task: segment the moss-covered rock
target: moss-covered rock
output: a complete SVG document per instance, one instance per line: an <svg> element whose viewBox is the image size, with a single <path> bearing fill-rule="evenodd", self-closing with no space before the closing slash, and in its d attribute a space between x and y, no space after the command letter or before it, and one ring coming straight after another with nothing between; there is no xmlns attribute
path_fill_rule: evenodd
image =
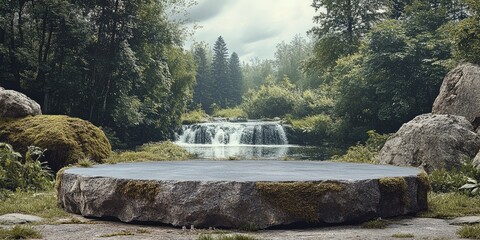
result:
<svg viewBox="0 0 480 240"><path fill-rule="evenodd" d="M25 152L28 146L34 145L38 147L48 149L45 153L45 159L52 170L57 171L62 167L67 165L76 163L80 159L88 158L96 162L102 162L102 160L108 158L111 152L111 146L103 131L87 121L66 116L42 115L32 117L28 117L17 119L0 119L0 142L8 142L21 152Z"/></svg>

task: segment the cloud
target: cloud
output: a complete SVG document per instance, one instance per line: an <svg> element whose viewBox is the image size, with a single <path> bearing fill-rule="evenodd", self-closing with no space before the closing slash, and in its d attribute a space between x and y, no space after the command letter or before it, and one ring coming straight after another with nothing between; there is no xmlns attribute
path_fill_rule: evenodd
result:
<svg viewBox="0 0 480 240"><path fill-rule="evenodd" d="M230 53L236 51L242 61L248 61L256 56L262 59L273 58L277 44L283 41L288 42L297 34L306 37L306 32L314 26L312 19L315 13L314 9L310 6L311 0L202 0L198 0L198 5L190 10L190 18L196 20L196 24L202 27L195 32L195 41L203 41L211 45L213 45L219 35L223 36Z"/></svg>
<svg viewBox="0 0 480 240"><path fill-rule="evenodd" d="M189 12L189 19L192 21L196 22L200 22L213 18L219 14L222 10L230 1L226 0L219 1L217 0L203 0L198 2L200 3L191 8Z"/></svg>

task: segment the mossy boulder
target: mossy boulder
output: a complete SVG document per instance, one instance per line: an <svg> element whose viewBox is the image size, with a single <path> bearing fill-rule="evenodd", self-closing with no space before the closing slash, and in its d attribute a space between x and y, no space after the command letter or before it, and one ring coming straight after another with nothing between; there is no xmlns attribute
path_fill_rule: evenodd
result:
<svg viewBox="0 0 480 240"><path fill-rule="evenodd" d="M19 152L25 152L28 146L35 146L47 149L45 153L45 159L52 170L57 171L64 166L71 164L75 164L78 160L88 158L96 162L102 162L102 160L108 158L111 152L111 146L103 131L89 122L81 119L58 115L38 115L38 116L15 119L0 119L0 142L7 142L14 146Z"/></svg>

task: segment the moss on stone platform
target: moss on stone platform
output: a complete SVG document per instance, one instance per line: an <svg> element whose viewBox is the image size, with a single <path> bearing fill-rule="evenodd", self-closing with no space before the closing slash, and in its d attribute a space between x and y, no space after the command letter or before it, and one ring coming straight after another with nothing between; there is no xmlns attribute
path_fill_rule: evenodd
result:
<svg viewBox="0 0 480 240"><path fill-rule="evenodd" d="M335 182L257 182L255 186L256 190L260 193L265 200L278 209L285 212L290 217L313 223L318 221L318 215L321 198L329 193L342 191L346 188L343 183Z"/></svg>

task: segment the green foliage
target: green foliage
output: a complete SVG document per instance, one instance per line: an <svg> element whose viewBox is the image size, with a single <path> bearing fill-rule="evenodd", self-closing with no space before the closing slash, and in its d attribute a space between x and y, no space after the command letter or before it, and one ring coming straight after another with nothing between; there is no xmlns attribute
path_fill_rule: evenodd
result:
<svg viewBox="0 0 480 240"><path fill-rule="evenodd" d="M243 63L242 67L242 71L244 78L243 91L245 94L248 90L252 90L257 89L262 85L267 77L274 74L273 64L274 64L272 60L261 60L257 58L253 58L249 63Z"/></svg>
<svg viewBox="0 0 480 240"><path fill-rule="evenodd" d="M208 114L206 114L204 110L200 109L196 109L182 114L181 119L182 124L190 124L206 122L207 121L209 117Z"/></svg>
<svg viewBox="0 0 480 240"><path fill-rule="evenodd" d="M480 224L476 224L472 225L466 225L462 226L462 228L457 231L457 233L461 238L476 239L480 239Z"/></svg>
<svg viewBox="0 0 480 240"><path fill-rule="evenodd" d="M371 229L383 229L387 227L388 225L388 223L384 220L380 219L376 219L376 220L369 221L362 224L362 228Z"/></svg>
<svg viewBox="0 0 480 240"><path fill-rule="evenodd" d="M0 141L10 142L19 151L26 152L28 147L32 145L40 147L46 150L44 154L49 166L53 171L57 171L62 167L70 164L74 164L79 160L87 157L96 162L100 162L104 159L108 158L111 152L111 146L103 131L86 121L76 118L72 118L65 116L43 115L39 115L34 117L27 117L20 119L4 119L0 120Z"/></svg>
<svg viewBox="0 0 480 240"><path fill-rule="evenodd" d="M380 134L373 130L367 132L369 139L363 144L359 144L350 147L347 151L347 153L341 156L336 155L332 157L331 161L345 162L368 163L378 163L378 156L379 152L387 140L389 136L388 134Z"/></svg>
<svg viewBox="0 0 480 240"><path fill-rule="evenodd" d="M185 160L193 158L186 150L179 146L169 141L164 142L144 144L137 149L137 151L132 151L114 152L105 162L111 164L117 163L124 162L131 162L154 161L162 161Z"/></svg>
<svg viewBox="0 0 480 240"><path fill-rule="evenodd" d="M31 226L21 226L17 225L12 228L8 229L0 229L0 239L13 239L11 240L18 239L38 239L43 238L42 234Z"/></svg>
<svg viewBox="0 0 480 240"><path fill-rule="evenodd" d="M228 88L231 87L229 83L228 70L229 69L228 62L228 50L225 42L221 35L219 36L216 41L213 49L214 53L212 67L212 74L213 84L214 88L213 95L214 102L218 104L222 108L227 107L229 98L228 94L229 92Z"/></svg>
<svg viewBox="0 0 480 240"><path fill-rule="evenodd" d="M458 59L473 63L480 64L480 15L473 17L469 18L457 23L451 34L453 41L454 45L455 55Z"/></svg>
<svg viewBox="0 0 480 240"><path fill-rule="evenodd" d="M24 161L22 163L22 157L19 153L14 151L11 145L4 143L0 143L0 189L13 190L19 189L24 191L33 190L43 190L51 186L52 186L52 176L48 168L43 163L39 161L43 154L44 150L31 146L26 153Z"/></svg>
<svg viewBox="0 0 480 240"><path fill-rule="evenodd" d="M465 161L461 168L457 169L448 170L444 169L439 169L432 171L429 175L429 180L431 184L432 191L437 192L465 192L461 188L468 180L469 178L474 179L479 179L480 175L480 171L473 165L471 160L469 161Z"/></svg>
<svg viewBox="0 0 480 240"><path fill-rule="evenodd" d="M181 49L184 32L180 23L169 20L168 9L180 10L186 7L190 1L155 1L125 0L101 2L90 1L84 2L60 0L56 1L1 1L0 7L0 86L23 92L41 104L43 113L50 114L65 114L86 119L98 126L107 127L116 133L115 137L130 146L154 140L166 139L174 135L173 130L179 125L179 118L191 96L195 73L193 58Z"/></svg>
<svg viewBox="0 0 480 240"><path fill-rule="evenodd" d="M196 44L193 50L194 58L196 65L197 69L196 74L196 83L194 88L193 99L193 104L201 105L202 109L210 113L209 107L214 102L213 95L214 87L211 75L211 62L207 55L208 51L206 44Z"/></svg>
<svg viewBox="0 0 480 240"><path fill-rule="evenodd" d="M213 112L212 116L215 117L234 118L232 119L239 118L246 118L247 116L247 115L243 109L239 107L234 107L236 108L218 109Z"/></svg>
<svg viewBox="0 0 480 240"><path fill-rule="evenodd" d="M257 119L266 118L283 117L293 111L297 101L298 101L300 94L289 81L287 77L281 85L274 84L273 76L268 76L265 83L257 91L253 90L248 91L243 97L242 109L246 112L249 118Z"/></svg>
<svg viewBox="0 0 480 240"><path fill-rule="evenodd" d="M51 187L44 192L30 192L20 191L10 192L5 199L0 200L0 215L11 213L19 213L35 215L43 218L52 219L64 218L69 216L69 214L59 207L56 196L56 191Z"/></svg>
<svg viewBox="0 0 480 240"><path fill-rule="evenodd" d="M468 178L467 183L460 187L459 190L463 190L464 189L468 191L470 195L478 195L479 193L479 189L480 185L477 181L477 180L470 178Z"/></svg>
<svg viewBox="0 0 480 240"><path fill-rule="evenodd" d="M428 211L422 212L417 215L420 217L443 218L449 218L460 217L465 216L476 215L480 214L480 198L476 197L470 197L462 193L454 192L446 193L442 193L430 192L428 198L428 205L429 207Z"/></svg>
<svg viewBox="0 0 480 240"><path fill-rule="evenodd" d="M332 120L330 116L325 114L320 114L316 115L310 116L300 119L294 119L290 120L290 122L294 131L297 132L296 134L302 135L303 140L302 141L308 144L319 144L328 140L333 141L335 140L336 128L336 123Z"/></svg>

